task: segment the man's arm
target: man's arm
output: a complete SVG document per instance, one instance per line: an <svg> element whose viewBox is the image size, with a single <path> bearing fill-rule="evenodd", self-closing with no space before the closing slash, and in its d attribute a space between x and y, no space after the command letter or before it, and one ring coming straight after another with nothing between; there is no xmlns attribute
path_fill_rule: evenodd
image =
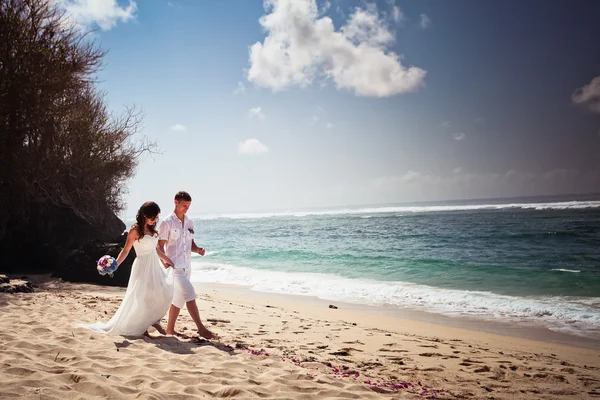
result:
<svg viewBox="0 0 600 400"><path fill-rule="evenodd" d="M166 254L166 251L165 246L169 237L170 227L164 220L159 226L158 229L159 239L157 243L157 252L161 253ZM161 260L166 267L165 262L161 259Z"/></svg>
<svg viewBox="0 0 600 400"><path fill-rule="evenodd" d="M201 255L202 256L206 255L205 254L205 249L197 246L193 238L192 241L192 247L191 251Z"/></svg>
<svg viewBox="0 0 600 400"><path fill-rule="evenodd" d="M166 257L165 246L167 242L167 240L159 240L157 243L156 250L157 248L157 253L164 267L167 268L170 266L174 267L174 265L172 261L170 262L164 259L163 256Z"/></svg>
<svg viewBox="0 0 600 400"><path fill-rule="evenodd" d="M157 244L157 250L162 251L164 254L165 252L165 246L167 242L167 240L159 240Z"/></svg>
<svg viewBox="0 0 600 400"><path fill-rule="evenodd" d="M205 252L205 249L198 246L196 244L193 237L192 238L191 247L191 251L201 255L202 256L204 256ZM192 220L189 220L189 230L190 228L193 235L194 229L194 224Z"/></svg>
<svg viewBox="0 0 600 400"><path fill-rule="evenodd" d="M157 244L157 253L165 268L172 267L174 267L174 264L170 258L165 255L163 248L164 250L164 242L163 245ZM166 244L166 241L162 241L165 242Z"/></svg>

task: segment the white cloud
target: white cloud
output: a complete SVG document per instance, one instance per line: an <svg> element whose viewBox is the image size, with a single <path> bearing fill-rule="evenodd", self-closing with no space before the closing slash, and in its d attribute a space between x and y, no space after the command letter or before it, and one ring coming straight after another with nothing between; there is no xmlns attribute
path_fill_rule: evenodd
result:
<svg viewBox="0 0 600 400"><path fill-rule="evenodd" d="M596 190L600 181L600 168L586 171L581 171L565 168L551 170L537 174L511 169L503 173L491 172L472 172L466 171L462 168L457 168L442 175L436 175L410 170L402 175L380 177L370 181L367 190L373 198L384 199L389 202L406 201L420 201L436 199L469 198L486 198L537 195L562 193L589 192Z"/></svg>
<svg viewBox="0 0 600 400"><path fill-rule="evenodd" d="M401 21L404 17L403 14L399 8L400 7L394 6L392 9L392 16L393 20L397 22Z"/></svg>
<svg viewBox="0 0 600 400"><path fill-rule="evenodd" d="M466 138L466 134L462 132L458 132L460 133L455 133L453 136L454 139L458 141L464 140Z"/></svg>
<svg viewBox="0 0 600 400"><path fill-rule="evenodd" d="M235 89L233 94L235 95L240 94L244 94L246 90L246 88L244 84L240 81L239 81L237 85L236 89Z"/></svg>
<svg viewBox="0 0 600 400"><path fill-rule="evenodd" d="M600 76L596 76L589 84L577 89L572 95L572 99L573 103L586 106L592 111L595 112L600 113Z"/></svg>
<svg viewBox="0 0 600 400"><path fill-rule="evenodd" d="M453 188L469 187L474 188L492 188L504 185L511 184L515 186L525 186L535 181L542 181L547 174L554 176L554 172L551 171L545 174L537 175L526 172L520 172L512 169L504 173L477 173L467 172L461 167L457 167L452 170L452 174L447 176L439 176L410 170L401 176L391 176L378 178L371 181L371 187L376 189L389 190L407 189L416 187L425 188L436 188L444 191Z"/></svg>
<svg viewBox="0 0 600 400"><path fill-rule="evenodd" d="M580 173L576 170L572 169L560 168L562 169L558 169L552 170L547 172L542 175L542 179L553 182L558 181L567 181L577 179Z"/></svg>
<svg viewBox="0 0 600 400"><path fill-rule="evenodd" d="M74 20L79 27L83 29L91 29L96 25L103 30L110 30L120 21L124 23L135 18L135 13L137 9L137 3L133 0L129 0L127 7L120 7L116 0L59 0L66 11Z"/></svg>
<svg viewBox="0 0 600 400"><path fill-rule="evenodd" d="M239 143L238 144L238 150L239 154L246 155L259 155L265 153L269 151L267 147L258 140L253 138L251 138Z"/></svg>
<svg viewBox="0 0 600 400"><path fill-rule="evenodd" d="M388 0L386 1L391 9L391 19L396 22L398 23L404 20L405 17L400 8L395 5L395 0Z"/></svg>
<svg viewBox="0 0 600 400"><path fill-rule="evenodd" d="M328 122L327 124L327 128L330 129L334 128L336 126L332 123Z"/></svg>
<svg viewBox="0 0 600 400"><path fill-rule="evenodd" d="M353 90L356 95L365 96L385 97L417 90L423 83L426 72L422 68L402 66L399 55L385 49L395 40L384 20L380 18L376 6L370 6L365 9L357 8L343 27L336 31L331 18L325 16L319 18L316 0L265 0L265 9L271 12L258 20L268 34L263 43L258 42L251 46L249 59L250 65L247 74L248 79L257 85L277 91L294 86L305 87L313 83L314 79L330 79L334 81L337 88Z"/></svg>
<svg viewBox="0 0 600 400"><path fill-rule="evenodd" d="M248 116L251 118L265 119L266 117L264 113L262 112L261 107L254 107L256 108L251 108L248 112Z"/></svg>
<svg viewBox="0 0 600 400"><path fill-rule="evenodd" d="M419 22L419 26L424 29L426 29L430 27L432 23L430 18L425 14L421 14L420 17Z"/></svg>
<svg viewBox="0 0 600 400"><path fill-rule="evenodd" d="M377 178L371 182L371 186L377 189L392 190L407 185L418 183L432 185L440 184L441 178L415 171L410 170L401 176L388 176Z"/></svg>
<svg viewBox="0 0 600 400"><path fill-rule="evenodd" d="M167 4L170 8L171 7L175 5L173 3L169 1Z"/></svg>
<svg viewBox="0 0 600 400"><path fill-rule="evenodd" d="M310 126L314 125L319 121L319 117L315 115L315 116L312 117L309 123Z"/></svg>
<svg viewBox="0 0 600 400"><path fill-rule="evenodd" d="M187 127L181 124L176 124L171 127L171 130L178 132L185 132L187 131Z"/></svg>

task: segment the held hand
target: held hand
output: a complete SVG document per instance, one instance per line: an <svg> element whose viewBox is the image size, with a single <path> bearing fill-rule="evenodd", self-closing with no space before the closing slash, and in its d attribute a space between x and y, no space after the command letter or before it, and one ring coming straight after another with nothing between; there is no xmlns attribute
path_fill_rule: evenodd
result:
<svg viewBox="0 0 600 400"><path fill-rule="evenodd" d="M174 265L174 263L169 259L165 260L167 261L163 261L163 264L165 268L173 267Z"/></svg>

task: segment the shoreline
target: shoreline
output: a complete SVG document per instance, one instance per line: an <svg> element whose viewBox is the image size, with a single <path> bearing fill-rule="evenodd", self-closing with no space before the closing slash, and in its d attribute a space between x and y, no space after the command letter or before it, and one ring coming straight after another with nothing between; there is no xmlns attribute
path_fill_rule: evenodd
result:
<svg viewBox="0 0 600 400"><path fill-rule="evenodd" d="M600 350L600 336L596 341L592 338L554 331L548 328L531 324L505 321L493 321L461 316L451 316L409 308L402 309L393 307L376 306L338 301L325 300L312 295L302 295L256 291L247 286L232 284L197 282L192 282L199 295L211 291L223 292L250 298L264 300L272 300L285 303L314 306L320 308L328 308L329 303L339 308L372 315L379 315L399 319L397 320L432 324L442 328L448 327L521 339L595 350Z"/></svg>
<svg viewBox="0 0 600 400"><path fill-rule="evenodd" d="M12 329L0 330L0 397L34 399L92 398L126 399L135 397L191 399L233 397L301 400L309 398L336 399L435 398L444 399L493 398L497 400L580 399L600 397L600 350L525 339L406 319L348 308L342 303L336 303L337 309L329 308L329 302L273 296L265 297L256 292L249 295L238 287L217 287L197 286L197 302L204 325L221 336L219 340L193 340L194 324L186 310L182 310L176 326L182 337L163 336L150 327L150 336L128 337L104 335L72 325L78 322L106 321L113 316L125 293L125 288L66 282L54 278L29 276L36 289L34 293L0 293L0 323ZM160 324L166 327L166 316Z"/></svg>

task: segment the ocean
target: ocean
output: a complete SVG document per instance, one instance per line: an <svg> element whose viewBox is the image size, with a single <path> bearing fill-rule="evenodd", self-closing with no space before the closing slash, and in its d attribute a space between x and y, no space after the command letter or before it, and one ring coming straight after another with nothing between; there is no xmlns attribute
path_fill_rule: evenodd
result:
<svg viewBox="0 0 600 400"><path fill-rule="evenodd" d="M242 285L259 292L313 296L325 300L398 309L418 310L444 316L521 324L589 338L600 338L600 195L421 203L241 214L194 215L196 243L208 249L204 257L193 255L192 281L197 282Z"/></svg>

